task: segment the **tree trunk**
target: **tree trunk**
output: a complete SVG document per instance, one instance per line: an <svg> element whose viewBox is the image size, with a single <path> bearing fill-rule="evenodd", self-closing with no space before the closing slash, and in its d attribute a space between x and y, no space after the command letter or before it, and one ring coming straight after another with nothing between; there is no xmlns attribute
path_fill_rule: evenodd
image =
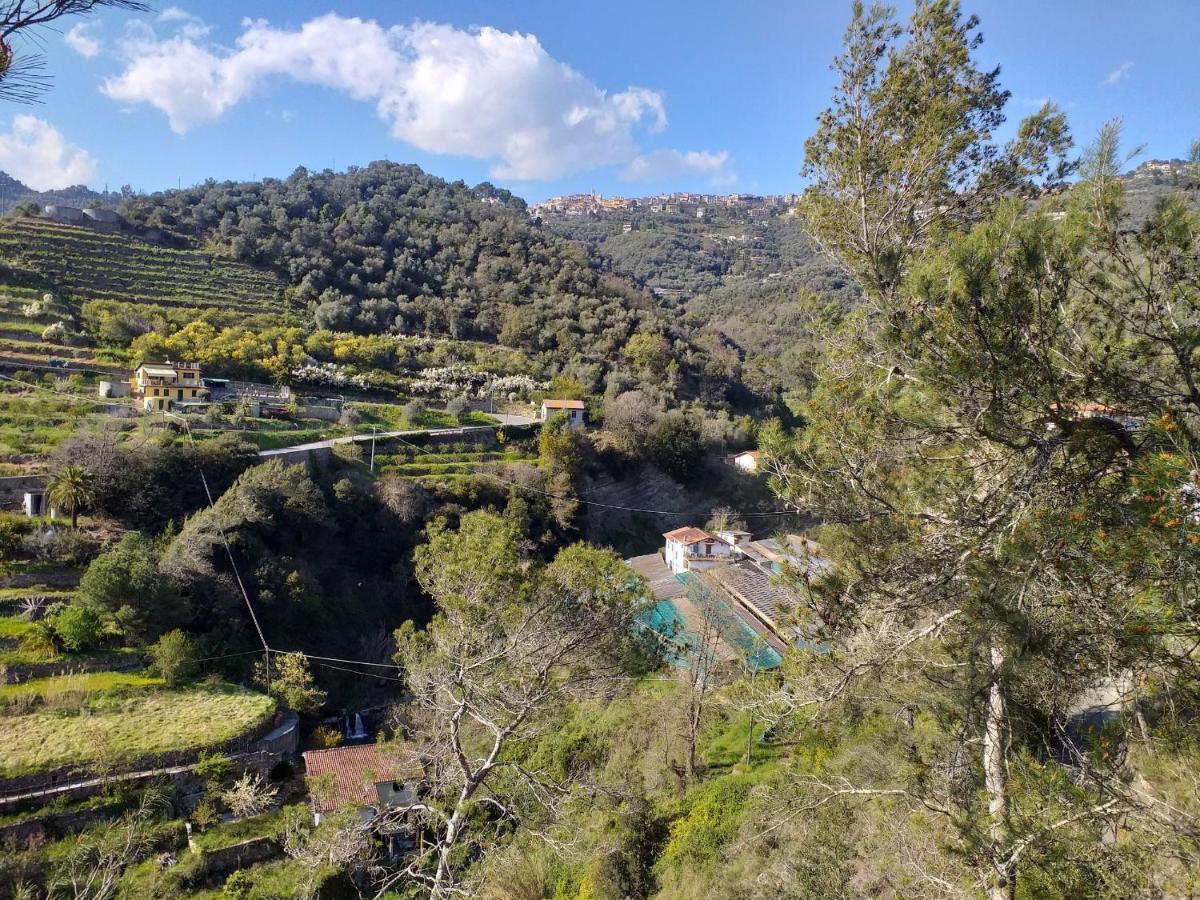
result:
<svg viewBox="0 0 1200 900"><path fill-rule="evenodd" d="M1002 670L1006 659L1004 649L997 643L992 643L990 650L990 681L983 739L983 765L989 817L988 834L993 863L987 891L989 900L1011 900L1015 895L1015 867L1003 860L1010 841L1007 754L1008 726L1006 702L1002 681Z"/></svg>
<svg viewBox="0 0 1200 900"><path fill-rule="evenodd" d="M78 521L78 507L73 505L71 509L71 525L72 529L76 529Z"/></svg>
<svg viewBox="0 0 1200 900"><path fill-rule="evenodd" d="M700 720L702 715L703 701L701 697L696 696L694 688L689 707L688 734L687 763L687 773L689 780L694 779L697 771L696 757Z"/></svg>

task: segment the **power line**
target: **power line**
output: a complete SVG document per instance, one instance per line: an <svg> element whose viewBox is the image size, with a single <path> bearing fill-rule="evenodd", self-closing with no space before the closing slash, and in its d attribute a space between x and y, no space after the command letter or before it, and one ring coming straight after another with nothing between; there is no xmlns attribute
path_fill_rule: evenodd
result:
<svg viewBox="0 0 1200 900"><path fill-rule="evenodd" d="M529 485L525 485L510 479L506 479L495 473L481 470L476 473L522 490L528 490L557 500L573 500L581 504L594 507L680 518L692 518L695 514L691 512L669 511L609 504L566 494L558 494ZM780 510L769 512L732 512L731 516L737 518L764 518L800 514L796 511ZM421 453L435 455L431 451L394 435L390 438L412 447Z"/></svg>
<svg viewBox="0 0 1200 900"><path fill-rule="evenodd" d="M386 663L368 662L361 660L336 658L316 655L297 650L293 651L279 650L275 650L276 653L298 653L311 660L320 660L334 662L339 662L380 667L385 668L402 669L399 665L392 663Z"/></svg>
<svg viewBox="0 0 1200 900"><path fill-rule="evenodd" d="M320 662L314 662L313 665L357 675L363 677L394 681L404 683L405 679L393 676L359 671L329 664Z"/></svg>
<svg viewBox="0 0 1200 900"><path fill-rule="evenodd" d="M255 655L265 652L261 650L253 650L198 658L192 662L201 662L214 661L250 655Z"/></svg>

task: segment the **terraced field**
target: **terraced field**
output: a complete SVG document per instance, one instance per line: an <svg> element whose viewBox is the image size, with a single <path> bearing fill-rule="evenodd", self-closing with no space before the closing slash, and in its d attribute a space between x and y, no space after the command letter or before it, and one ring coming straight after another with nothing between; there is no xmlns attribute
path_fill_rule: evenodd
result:
<svg viewBox="0 0 1200 900"><path fill-rule="evenodd" d="M88 767L104 756L121 765L149 755L192 750L223 744L266 724L276 709L274 699L233 685L205 685L177 690L154 690L154 682L128 684L111 676L92 685L95 690L77 694L79 706L68 716L64 710L35 707L36 712L8 717L0 731L0 777L13 777L62 766Z"/></svg>
<svg viewBox="0 0 1200 900"><path fill-rule="evenodd" d="M285 285L274 273L199 250L164 248L121 235L98 232L86 227L60 225L33 219L17 219L0 221L0 261L42 277L77 306L94 299L196 309L217 308L255 313L270 312L277 308L278 293Z"/></svg>
<svg viewBox="0 0 1200 900"><path fill-rule="evenodd" d="M525 462L535 463L537 456L516 450L464 450L449 452L423 452L415 447L411 452L381 455L377 457L377 469L383 472L396 474L429 485L450 481L456 478L473 475L486 466L500 463Z"/></svg>

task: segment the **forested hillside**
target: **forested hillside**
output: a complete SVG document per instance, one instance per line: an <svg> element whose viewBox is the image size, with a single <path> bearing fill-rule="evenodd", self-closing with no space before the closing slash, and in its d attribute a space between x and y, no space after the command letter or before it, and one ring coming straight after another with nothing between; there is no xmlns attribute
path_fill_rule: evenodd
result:
<svg viewBox="0 0 1200 900"><path fill-rule="evenodd" d="M392 331L489 340L534 350L551 348L604 354L615 352L650 312L632 298L601 283L584 256L568 244L540 232L528 223L523 202L506 191L447 183L412 166L379 162L343 173L295 171L288 179L248 183L210 182L198 187L129 199L121 206L125 216L204 243L239 260L274 268L285 275L299 304L311 308L318 327L371 334Z"/></svg>
<svg viewBox="0 0 1200 900"><path fill-rule="evenodd" d="M855 304L859 291L842 270L817 251L792 207L781 198L761 198L752 217L749 205L692 204L683 211L667 211L645 198L632 210L598 210L582 216L538 210L545 227L581 243L604 270L629 279L652 292L664 308L678 311L712 343L733 349L741 360L745 379L758 390L798 392L810 381L815 348L811 344L813 318L836 317Z"/></svg>

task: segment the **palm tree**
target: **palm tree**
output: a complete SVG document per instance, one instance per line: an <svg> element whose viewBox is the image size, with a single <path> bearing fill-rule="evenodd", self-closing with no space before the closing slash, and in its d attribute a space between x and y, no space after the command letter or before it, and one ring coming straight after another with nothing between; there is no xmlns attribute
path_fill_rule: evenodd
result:
<svg viewBox="0 0 1200 900"><path fill-rule="evenodd" d="M62 506L70 511L72 528L76 528L80 509L94 503L95 495L93 485L93 475L78 465L70 464L61 468L51 476L48 487L48 496L52 506Z"/></svg>

